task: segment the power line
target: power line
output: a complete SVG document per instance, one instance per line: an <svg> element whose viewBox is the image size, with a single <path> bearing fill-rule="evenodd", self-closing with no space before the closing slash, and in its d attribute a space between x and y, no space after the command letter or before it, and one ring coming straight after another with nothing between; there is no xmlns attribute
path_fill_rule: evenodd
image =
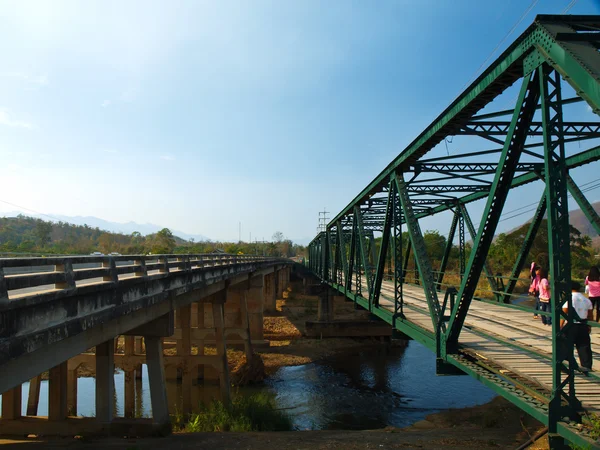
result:
<svg viewBox="0 0 600 450"><path fill-rule="evenodd" d="M39 215L44 216L57 221L61 220L57 218L47 214L22 206L3 200L0 199L0 202L4 203L17 208L31 212L32 212Z"/></svg>
<svg viewBox="0 0 600 450"><path fill-rule="evenodd" d="M561 14L565 14L576 4L578 0L572 0L567 6L561 13Z"/></svg>
<svg viewBox="0 0 600 450"><path fill-rule="evenodd" d="M540 0L533 0L529 6L520 17L518 20L496 46L481 65L477 69L474 74L461 89L461 93L469 85L479 72L487 63L500 47L506 40L514 31L525 18L538 2Z"/></svg>

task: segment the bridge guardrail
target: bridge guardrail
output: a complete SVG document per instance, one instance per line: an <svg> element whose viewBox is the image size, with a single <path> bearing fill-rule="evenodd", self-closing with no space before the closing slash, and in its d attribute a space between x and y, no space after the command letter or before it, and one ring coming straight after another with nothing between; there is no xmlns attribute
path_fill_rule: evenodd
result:
<svg viewBox="0 0 600 450"><path fill-rule="evenodd" d="M71 289L84 285L104 283L113 283L127 279L160 276L173 272L194 271L212 267L270 261L276 261L280 258L245 255L217 254L165 254L161 255L86 256L13 258L0 258L0 305L9 303L13 300L48 291Z"/></svg>

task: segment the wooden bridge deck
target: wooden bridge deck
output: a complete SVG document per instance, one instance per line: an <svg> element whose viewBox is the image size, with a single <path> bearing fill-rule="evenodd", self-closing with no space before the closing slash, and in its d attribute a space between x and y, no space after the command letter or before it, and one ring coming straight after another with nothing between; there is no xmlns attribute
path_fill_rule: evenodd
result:
<svg viewBox="0 0 600 450"><path fill-rule="evenodd" d="M532 313L474 300L471 304L459 342L468 352L474 352L481 359L488 362L502 373L515 375L534 391L550 393L552 388L552 352L551 327L543 325L540 319L534 319ZM404 313L409 321L430 332L434 332L424 292L417 286L403 285ZM600 377L597 372L592 372L589 377L576 372L576 394L586 410L594 412L600 411ZM393 311L393 283L384 282L381 291L380 306ZM591 336L594 366L597 371L600 367L600 333L598 328L593 328Z"/></svg>

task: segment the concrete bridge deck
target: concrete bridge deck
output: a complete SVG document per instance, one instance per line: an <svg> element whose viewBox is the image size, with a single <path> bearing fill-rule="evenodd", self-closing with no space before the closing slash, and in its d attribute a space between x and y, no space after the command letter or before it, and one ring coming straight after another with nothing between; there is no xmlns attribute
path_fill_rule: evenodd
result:
<svg viewBox="0 0 600 450"><path fill-rule="evenodd" d="M0 432L8 432L6 419L13 423L21 417L21 383L31 380L29 394L39 397L40 374L49 370L50 387L49 416L51 420L66 420L69 415L67 404L76 405L77 366L85 357L96 369L96 422L101 425L113 423L112 396L115 361L114 338L125 334L125 355L120 359L136 362L126 370L126 375L145 361L148 367L154 423L165 425L169 423L165 383L165 365L176 377L178 367L184 367L185 381L191 385L191 371L186 366L210 364L218 371L222 394L229 391L226 351L226 335L233 333L241 337L247 350L247 356L251 356L251 330L258 327L262 339L262 312L265 305L265 291L269 291L267 302L274 303L278 281L292 261L276 258L219 254L199 255L157 255L149 256L14 258L0 259L0 392L3 396ZM177 353L167 365L163 358L162 339L175 335L175 317L178 323ZM204 342L211 335L217 350L216 356L204 356ZM95 354L83 355L73 364L66 362L94 347ZM145 354L139 349L135 336L144 337ZM237 309L233 322L227 311L232 302ZM197 355L192 355L192 345L199 344L193 339L201 339ZM209 322L204 328L205 303ZM199 330L191 328L195 321ZM194 316L192 303L198 311Z"/></svg>

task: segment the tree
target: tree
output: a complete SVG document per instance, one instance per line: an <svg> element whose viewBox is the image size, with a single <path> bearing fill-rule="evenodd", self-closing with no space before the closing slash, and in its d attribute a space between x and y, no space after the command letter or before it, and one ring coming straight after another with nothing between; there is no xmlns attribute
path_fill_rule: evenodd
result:
<svg viewBox="0 0 600 450"><path fill-rule="evenodd" d="M40 245L44 246L46 244L50 242L50 234L52 231L52 223L43 221L39 219L36 224L35 234L38 238Z"/></svg>
<svg viewBox="0 0 600 450"><path fill-rule="evenodd" d="M278 243L282 242L284 240L284 236L282 232L278 231L277 231L273 234L272 238L273 242Z"/></svg>
<svg viewBox="0 0 600 450"><path fill-rule="evenodd" d="M165 254L172 253L176 245L175 239L169 228L164 228L155 234L151 244L151 249L152 253L159 254Z"/></svg>

